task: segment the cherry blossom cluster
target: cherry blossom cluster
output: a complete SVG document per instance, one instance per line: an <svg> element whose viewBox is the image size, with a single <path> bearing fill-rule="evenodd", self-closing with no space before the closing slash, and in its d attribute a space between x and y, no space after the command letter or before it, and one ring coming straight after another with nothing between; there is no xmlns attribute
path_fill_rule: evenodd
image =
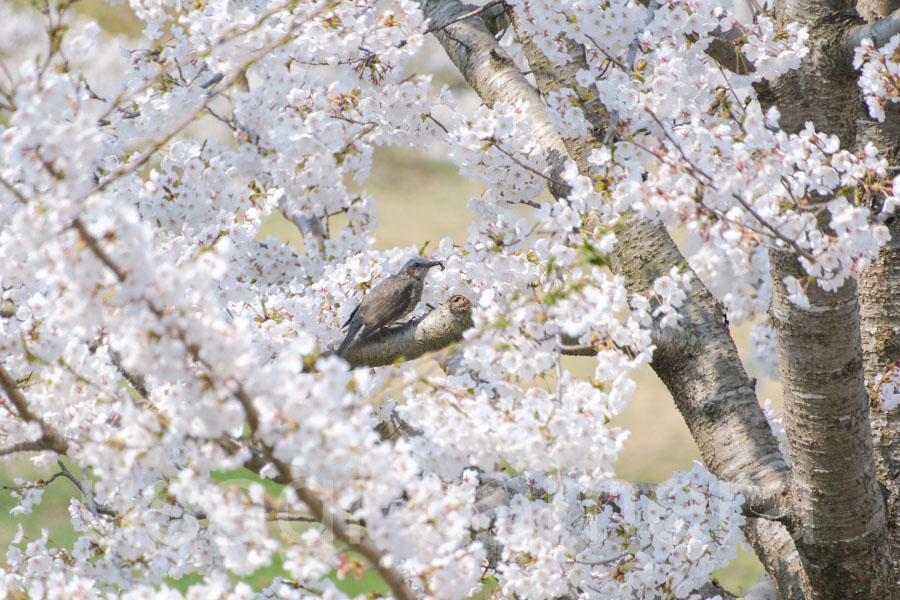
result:
<svg viewBox="0 0 900 600"><path fill-rule="evenodd" d="M31 514L33 506L41 503L44 489L34 486L28 485L24 479L20 478L16 478L12 481L19 488L15 488L10 491L12 496L17 502L16 506L11 510L11 514L15 515L20 514L26 515Z"/></svg>
<svg viewBox="0 0 900 600"><path fill-rule="evenodd" d="M563 136L573 138L582 136L587 134L591 125L586 121L583 111L579 106L580 100L575 91L570 88L562 88L549 94L546 99L548 117L556 130Z"/></svg>
<svg viewBox="0 0 900 600"><path fill-rule="evenodd" d="M900 406L900 366L893 366L884 373L878 382L878 391L876 400L878 408L885 411L891 411Z"/></svg>
<svg viewBox="0 0 900 600"><path fill-rule="evenodd" d="M499 579L504 591L538 599L549 599L580 590L590 590L591 597L614 598L686 598L709 577L710 572L732 560L744 518L737 509L740 499L700 466L696 465L689 473L675 473L671 479L659 485L653 495L638 495L626 485L612 481L592 494L586 494L570 479L538 478L531 480L533 493L514 497L508 508L500 509L497 521L498 539L504 542L504 556L519 555L526 559L503 565Z"/></svg>
<svg viewBox="0 0 900 600"><path fill-rule="evenodd" d="M539 176L546 168L543 152L531 137L525 104L513 105L500 101L489 108L483 105L477 109L472 119L457 114L446 136L451 148L449 158L460 167L460 174L474 181L485 183L499 199L511 202L529 200L541 193L546 182Z"/></svg>
<svg viewBox="0 0 900 600"><path fill-rule="evenodd" d="M743 142L735 146L731 128L720 124L710 139L728 139L728 152L721 160L700 150L702 138L693 137L701 128L673 130L661 147L653 149L663 162L641 187L645 195L639 206L650 211L656 210L665 221L674 224L687 221L688 211L701 213L702 218L693 225L700 226L703 236L716 231L732 244L744 247L744 253L752 253L761 239L773 240L774 244L797 252L808 274L827 290L838 288L845 278L859 273L877 250L889 237L885 225L871 223L868 209L840 194L824 206L815 203L814 198L841 188L874 183L886 173L886 162L877 156L873 146L868 146L862 158L840 150L836 138L818 133L809 125L797 135L775 134L764 128L756 140L740 132ZM818 228L815 217L824 208L830 213L829 232ZM705 219L726 224L711 231L701 227ZM752 254L743 260L745 271L754 264ZM668 185L676 185L677 195L666 191ZM681 156L679 161L669 160L672 153ZM748 168L752 156L754 168ZM784 164L791 168L786 175Z"/></svg>
<svg viewBox="0 0 900 600"><path fill-rule="evenodd" d="M861 70L861 75L857 83L862 91L871 116L879 121L883 122L885 118L885 106L890 102L900 102L900 54L897 49L900 44L900 35L894 35L888 42L877 49L871 39L864 39L855 51L853 63L854 68Z"/></svg>
<svg viewBox="0 0 900 600"><path fill-rule="evenodd" d="M273 453L312 481L340 480L332 489L335 504L347 508L362 495L372 504L371 522L386 553L393 548L384 532L402 531L403 510L386 517L381 510L403 494L395 482L380 491L364 489L403 463L404 447L379 446L391 456L381 461L360 449L374 445L369 402L347 404L348 419L324 415L351 398L346 388L369 390L367 381L349 378L344 362L323 361L316 374L301 375L308 357L337 334L333 320L323 325L325 283L314 286L327 271L327 289L346 316L354 297L340 287L347 269L326 271L321 260L329 251L296 255L279 241L257 242L260 221L282 204L287 190L307 213L343 210L351 219L343 240L330 241L344 255L367 246L373 217L371 197L349 195L341 182L290 181L297 173L340 174L338 158L351 174L363 172L372 147L354 146L368 125L330 135L346 96L322 77L322 92L290 93L307 85L302 74L278 78L269 91L285 86L272 110L300 121L254 120L253 105L235 114L250 124L238 128L241 146L187 136L159 149L160 161L144 176L135 175L143 154L125 155L118 144L166 138L208 103L211 61L199 61L192 41L177 27L161 38L162 52L132 52L130 65L117 70L129 83L105 101L67 70L21 71L18 100L4 130L3 209L4 297L16 310L2 321L4 368L21 383L31 410L44 424L4 418L3 445L38 440L43 426L52 427L69 442L68 459L92 473L83 486L93 501L72 501L72 525L84 534L71 551L31 541L20 559L14 550L2 586L26 590L37 598L49 586L96 597L110 584L135 595L181 596L159 582L197 571L209 578L192 592L203 595L216 589L248 594L247 584L232 585L224 573L247 574L271 562L273 552L285 549L266 525L268 501L258 484L232 491L210 478L210 471L235 469L248 459L246 447L227 452L217 440L240 437L247 412L236 391L253 396L259 435ZM442 559L446 579L476 585L481 572L470 566L467 579L459 578L460 559L439 531L432 561L404 568L411 578ZM308 143L283 166L264 160L274 152L264 143L286 126ZM402 26L409 53L416 50L408 34L422 24L419 12L373 17L371 33ZM302 438L320 440L332 422L354 434L330 433L342 442L309 455L296 446ZM424 79L383 87L382 96L389 105L408 96L415 105ZM265 34L259 43L278 39L279 30L264 25L269 16L251 13L229 30L236 35L254 25ZM303 577L323 588L340 558L326 551L323 568ZM19 513L40 501L41 488L22 489ZM356 261L369 282L381 256ZM372 71L344 69L362 85L372 86ZM244 47L214 64L249 60ZM289 548L321 548L321 542L302 538ZM402 480L411 484L420 470L410 463ZM471 565L480 566L477 547L466 547ZM433 487L422 489L424 509L435 496ZM282 597L302 597L297 587L288 585ZM286 497L287 509L302 510L299 501ZM155 505L159 493L172 500L161 509ZM448 512L467 502L463 500L448 500ZM395 110L396 131L406 130ZM372 472L352 467L354 463L371 465ZM38 458L52 465L51 452ZM228 4L211 5L209 15ZM265 80L266 70L250 75Z"/></svg>
<svg viewBox="0 0 900 600"><path fill-rule="evenodd" d="M674 3L659 7L651 14L641 5L615 4L602 11L586 3L575 3L567 9L558 4L526 3L519 5L528 24L551 22L559 26L561 33L586 43L590 69L577 74L582 89L578 94L561 91L573 105L597 94L615 114L610 125L633 130L659 132L661 120L672 117L680 120L685 109L697 114L695 106L703 96L704 87L695 80L706 81L706 95L722 94L721 73L713 69L703 51L706 43L703 39L685 48L683 35L706 35L717 27L727 31L733 27L729 15L717 4ZM605 190L606 205L621 211L633 208L650 216L660 215L671 224L685 222L698 242L692 261L704 281L712 286L736 320L751 316L767 306L768 265L750 246L758 237L749 232L733 231L734 227L698 212L695 200L680 194L681 203L667 209L670 194L657 194L658 190L681 187L662 180L649 194L642 182L648 163L647 153L662 142L658 136L639 134L633 137L626 136L608 150L594 150L590 160L596 167L593 179L585 187ZM785 54L782 69L788 69L787 56L802 57L804 32L779 32L777 45L771 21L762 20L751 36L758 56ZM727 281L712 275L721 267L742 274ZM605 28L602 34L585 38L586 23ZM707 137L699 154L716 152L708 146L716 137ZM629 31L634 43L619 43L617 36ZM682 160L674 147L667 150L676 165ZM642 72L640 77L631 77L632 66ZM551 19L552 14L571 16L567 19ZM651 198L657 199L653 208L647 207Z"/></svg>
<svg viewBox="0 0 900 600"><path fill-rule="evenodd" d="M579 90L563 89L548 99L549 114L563 132L578 133L587 126L577 107L597 96L611 114L609 125L618 140L609 150L592 155L595 183L618 211L630 209L673 226L684 225L695 242L691 260L704 280L725 303L732 320L740 321L765 311L769 297L768 268L759 249L775 245L798 253L807 271L824 289L833 289L860 271L888 237L886 227L871 223L871 214L856 198L838 198L828 204L831 232L818 227L815 216L821 209L815 199L841 189L871 185L884 176L886 164L870 145L859 157L839 148L838 140L808 127L796 136L778 132L778 111L764 113L748 84L778 76L797 66L806 53L807 32L793 24L778 30L773 20L760 14L751 26L738 26L725 8L714 2L671 2L645 7L639 4L614 2L604 9L585 3L518 2L513 5L538 44L552 60L567 63L562 40L568 38L585 44L589 69L578 73ZM754 66L749 74L727 76L704 52L712 36L738 27L742 27L741 57ZM727 280L713 276L724 269L741 275ZM885 201L886 210L893 211L893 203Z"/></svg>
<svg viewBox="0 0 900 600"><path fill-rule="evenodd" d="M46 486L70 485L69 519L78 536L72 547L21 532L10 545L0 587L32 596L280 598L347 597L330 577L357 569L347 549L373 549L360 567L392 575L417 596L453 599L470 596L490 577L521 598L546 598L579 590L582 598L685 597L735 554L742 502L698 466L641 497L614 477L627 432L607 423L626 409L637 387L631 373L651 362L653 325L673 326L692 284L688 268L673 268L643 294L632 294L607 270L620 215L627 210L687 227L697 246L691 264L714 286L733 314L751 318L769 301L763 245L778 244L800 251L809 274L828 286L856 273L886 236L852 197L841 196L819 208L809 199L882 176L884 165L871 149L857 158L811 127L795 137L777 131L777 113L765 114L746 86L794 67L804 54L804 31L758 19L742 47L757 70L742 80L725 81L703 52L711 32L732 27L727 7L709 0L664 3L516 2L524 27L551 58L564 61L565 37L586 45L589 67L578 74L579 89L552 93L545 108L562 136L586 134L583 104L597 97L610 109L610 146L591 152L592 173L579 173L574 162L551 178L544 150L531 135L527 104L503 102L466 112L448 88L435 89L430 75L410 72L428 26L415 2L182 2L135 0L131 8L147 24L141 40L110 39L93 23L52 9L40 20L0 8L0 40L14 40L0 104L0 364L24 396L30 421L11 397L0 398L0 448L38 444L51 430L65 442L64 457L48 450L33 456L36 465L62 469L53 482L16 482L16 517L39 506ZM356 371L330 352L361 297L421 248L374 249L377 206L367 191L351 192L350 182L364 184L381 143L440 149L487 192L466 204L474 217L465 240L445 238L425 252L445 265L430 275L419 313L459 293L471 300L473 325L461 343L460 368L438 376L416 363ZM530 489L491 517L476 510L478 484L506 469L525 476ZM260 235L262 223L281 212L303 232L302 251ZM382 441L374 426L395 411L422 435ZM563 366L562 355L573 347L595 355L592 376L583 381ZM282 556L282 572L260 590L239 580L275 563ZM536 201L548 181L569 185L569 197L554 203ZM183 594L166 582L189 574L203 577ZM503 547L498 559L474 532L490 536ZM818 230L815 216L824 209L830 217L830 234ZM247 465L256 475L233 475Z"/></svg>
<svg viewBox="0 0 900 600"><path fill-rule="evenodd" d="M752 62L755 70L755 76L760 79L773 79L785 73L798 67L802 59L808 51L804 44L808 38L807 30L795 23L790 23L782 31L776 28L774 21L771 17L760 15L755 20L756 27L747 33L747 42L741 47L741 51L748 60Z"/></svg>

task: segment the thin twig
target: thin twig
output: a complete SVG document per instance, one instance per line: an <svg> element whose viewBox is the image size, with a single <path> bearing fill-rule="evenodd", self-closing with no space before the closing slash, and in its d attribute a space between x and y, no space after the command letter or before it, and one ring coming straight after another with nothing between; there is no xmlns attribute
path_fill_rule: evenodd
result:
<svg viewBox="0 0 900 600"><path fill-rule="evenodd" d="M61 470L56 476L63 476L71 481L79 490L87 501L92 514L96 517L100 514L115 517L119 514L102 504L97 503L91 490L86 488L82 484L67 468L60 458L57 460L57 464Z"/></svg>
<svg viewBox="0 0 900 600"><path fill-rule="evenodd" d="M28 481L20 485L0 486L0 489L3 489L13 491L28 489L32 489L40 487L45 487L47 486L58 478L65 475L61 472L53 474L48 480Z"/></svg>
<svg viewBox="0 0 900 600"><path fill-rule="evenodd" d="M492 137L484 140L486 143L495 148L512 160L519 166L525 170L534 174L544 179L550 183L563 189L570 189L570 185L564 182L549 176L526 164L505 149L500 145L500 141ZM425 115L442 129L446 134L450 134L448 128L439 121L430 113Z"/></svg>
<svg viewBox="0 0 900 600"><path fill-rule="evenodd" d="M316 518L311 516L291 515L277 515L268 517L267 521L304 522L316 523L320 522ZM362 527L365 526L365 521L358 519L344 519L343 522L348 525L353 525Z"/></svg>
<svg viewBox="0 0 900 600"><path fill-rule="evenodd" d="M20 192L10 183L4 178L0 176L0 183L7 189L16 196L19 201L23 203L27 203L26 197Z"/></svg>
<svg viewBox="0 0 900 600"><path fill-rule="evenodd" d="M513 205L520 204L539 209L542 207L541 203L536 202L531 200L524 199L515 201L510 200L506 200L506 203Z"/></svg>
<svg viewBox="0 0 900 600"><path fill-rule="evenodd" d="M786 236L775 226L770 223L764 218L748 203L736 193L732 192L728 194L733 198L752 216L764 227L769 230L771 235L785 242L801 256L814 263L816 258L808 251L800 247L795 240ZM689 168L685 171L702 186L710 185L714 187L713 178L693 163L678 143L674 139L656 115L650 109L645 109L654 121L658 124L667 140L673 145ZM631 140L634 145L657 157L662 158L657 153L635 141ZM669 163L673 167L677 169L677 165ZM753 229L748 225L740 224L748 228ZM701 181L700 176L706 181Z"/></svg>
<svg viewBox="0 0 900 600"><path fill-rule="evenodd" d="M556 398L558 403L561 403L564 391L562 361L562 337L560 333L556 333L556 340L557 352L555 370L556 370L557 382Z"/></svg>
<svg viewBox="0 0 900 600"><path fill-rule="evenodd" d="M594 44L594 45L610 62L614 64L624 72L628 73L629 71L628 67L623 63L611 55L595 40L589 35L585 34L585 37Z"/></svg>
<svg viewBox="0 0 900 600"><path fill-rule="evenodd" d="M522 168L544 179L554 185L568 190L571 186L564 182L556 179L541 172L534 168L529 166L523 162L501 146L499 141L494 138L491 138L487 140L491 145L512 160Z"/></svg>

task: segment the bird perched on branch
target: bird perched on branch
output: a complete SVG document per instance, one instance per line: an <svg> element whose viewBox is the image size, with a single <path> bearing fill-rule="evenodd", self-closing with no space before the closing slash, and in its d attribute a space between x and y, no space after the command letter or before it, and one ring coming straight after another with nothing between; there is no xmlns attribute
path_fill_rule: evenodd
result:
<svg viewBox="0 0 900 600"><path fill-rule="evenodd" d="M352 313L343 327L349 326L346 336L337 351L337 355L343 357L349 348L354 344L412 312L420 301L424 288L424 280L430 268L444 265L441 261L428 260L421 257L414 257L406 262L398 272L374 286Z"/></svg>

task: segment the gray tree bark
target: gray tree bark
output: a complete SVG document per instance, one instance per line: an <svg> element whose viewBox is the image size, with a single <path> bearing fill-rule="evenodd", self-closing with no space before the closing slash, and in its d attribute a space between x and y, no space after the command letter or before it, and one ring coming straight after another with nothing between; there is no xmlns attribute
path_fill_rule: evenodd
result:
<svg viewBox="0 0 900 600"><path fill-rule="evenodd" d="M799 510L794 538L804 565L803 586L807 598L898 598L897 532L889 533L888 506L897 506L897 455L890 452L896 440L897 418L886 416L879 426L885 435L873 444L865 376L871 380L886 367L888 344L879 345L877 339L888 340L892 326L889 315L897 300L897 257L888 246L860 279L865 294L860 298L855 281L830 294L810 285L811 310L801 311L786 300L781 278L802 272L794 257L775 251L771 257L775 294L772 311L778 340L792 468L790 499ZM851 1L836 0L829 2L786 0L776 5L776 19L781 24L797 21L810 29L810 53L799 68L759 90L762 102L779 106L784 130L796 132L811 120L818 130L839 136L843 147L859 151L870 140L897 166L900 119L894 106L883 124L870 119L855 81L859 75L852 67L853 48L865 36L882 43L898 25L895 18L865 26ZM860 12L872 19L892 6L860 5ZM880 456L879 472L888 492L886 503L876 477L875 456ZM877 294L878 288L886 286L894 293ZM860 327L860 304L865 325Z"/></svg>
<svg viewBox="0 0 900 600"><path fill-rule="evenodd" d="M785 424L792 464L789 500L797 510L794 540L804 566L802 573L804 593L806 598L890 598L896 587L892 577L884 504L876 482L871 431L868 420L868 401L863 378L856 281L849 280L837 291L830 294L811 284L807 292L811 308L801 309L791 304L782 278L788 275L803 276L803 269L792 252L771 252L774 287L771 315L777 334L786 417Z"/></svg>
<svg viewBox="0 0 900 600"><path fill-rule="evenodd" d="M900 216L894 215L884 220L892 238L880 251L873 261L861 274L859 282L862 352L867 391L870 399L877 399L877 382L888 367L900 365L900 251ZM870 416L873 433L875 465L877 478L883 488L888 517L888 534L892 555L894 581L900 582L900 409L885 412L876 405ZM868 142L874 143L885 156L891 168L889 176L897 176L900 165L900 105L893 103L885 108L886 118L882 123L864 117L858 120L857 148L861 148ZM870 21L884 17L888 18L854 30L849 38L851 46L866 34L882 44L900 29L900 3L895 0L874 2L864 5L865 0L860 0L859 12ZM877 215L882 208L876 194L867 194L865 198L870 209ZM873 28L877 35L871 36Z"/></svg>

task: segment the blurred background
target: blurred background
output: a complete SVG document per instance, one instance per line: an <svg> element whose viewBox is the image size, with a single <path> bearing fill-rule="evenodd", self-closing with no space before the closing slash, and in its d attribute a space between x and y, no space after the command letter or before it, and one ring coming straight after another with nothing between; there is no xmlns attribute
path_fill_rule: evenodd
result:
<svg viewBox="0 0 900 600"><path fill-rule="evenodd" d="M483 188L460 177L455 165L441 158L439 147L429 154L410 149L382 147L376 151L372 175L362 186L376 199L378 208L377 249L420 246L429 240L432 246L446 236L463 244L473 215L465 208L468 199L482 195ZM617 475L623 479L653 482L665 481L676 470L689 470L699 453L667 390L649 367L637 373L637 395L627 411L610 424L630 431L622 457L617 464ZM27 538L40 537L41 528L50 529L55 545L70 546L78 536L71 528L68 512L69 499L76 491L70 482L60 479L46 488L43 501L30 516L22 518L0 518L0 547L5 547L16 534L18 522L24 523ZM446 82L460 101L461 109L477 106L478 101L433 39L416 60L436 74L434 82L437 88ZM75 10L98 21L108 33L138 38L143 25L122 5L112 7L96 0L75 3ZM762 566L746 547L728 567L716 573L720 583L729 591L740 593L763 575ZM772 399L775 410L781 410L781 388L748 360L748 325L731 330L750 374L758 379L759 400ZM48 478L57 468L35 468L25 458L0 462L0 486L11 486L14 478ZM300 235L292 225L279 217L273 217L266 225L260 237L277 237L301 249ZM386 590L375 577L366 575L361 581L349 576L338 584L347 592L360 593ZM594 370L593 358L565 357L563 365L577 376L589 376ZM264 587L281 568L276 564L247 580L255 586ZM7 514L17 504L6 490L0 492L0 514ZM181 589L198 580L194 575L169 584ZM434 361L424 358L420 360L423 371L438 369ZM235 476L254 477L247 472L221 474L222 480L234 481ZM34 12L24 0L13 2L14 9Z"/></svg>

